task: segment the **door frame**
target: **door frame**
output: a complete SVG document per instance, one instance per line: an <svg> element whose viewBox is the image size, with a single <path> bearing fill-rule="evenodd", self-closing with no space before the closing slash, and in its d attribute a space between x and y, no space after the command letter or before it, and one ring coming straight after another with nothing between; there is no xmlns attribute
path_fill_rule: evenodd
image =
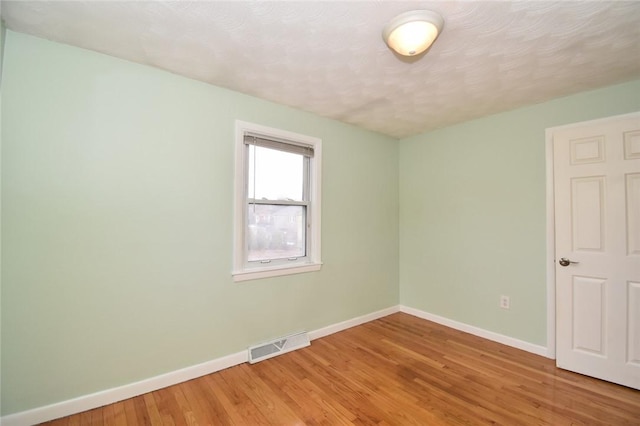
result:
<svg viewBox="0 0 640 426"><path fill-rule="evenodd" d="M546 252L547 324L547 358L556 359L556 292L555 271L556 267L555 256L555 219L554 188L553 135L556 131L574 128L589 125L594 125L603 124L620 119L633 118L640 117L640 111L629 113L551 127L545 129L545 157L546 179Z"/></svg>

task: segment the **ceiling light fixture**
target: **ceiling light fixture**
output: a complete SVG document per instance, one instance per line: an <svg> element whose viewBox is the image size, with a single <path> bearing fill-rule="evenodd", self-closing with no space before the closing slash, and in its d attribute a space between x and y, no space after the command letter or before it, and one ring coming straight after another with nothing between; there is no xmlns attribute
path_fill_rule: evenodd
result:
<svg viewBox="0 0 640 426"><path fill-rule="evenodd" d="M427 10L416 10L403 13L392 19L385 27L383 31L383 38L389 47L398 53L405 56L414 56L423 52L428 49L437 37L443 26L444 20L438 13Z"/></svg>

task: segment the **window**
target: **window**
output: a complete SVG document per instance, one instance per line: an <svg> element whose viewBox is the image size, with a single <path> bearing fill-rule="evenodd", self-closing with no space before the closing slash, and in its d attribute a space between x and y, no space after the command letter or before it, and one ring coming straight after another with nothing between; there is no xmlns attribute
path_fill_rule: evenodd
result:
<svg viewBox="0 0 640 426"><path fill-rule="evenodd" d="M236 121L235 223L234 280L239 281L320 270L320 255L320 224L321 140L315 138L244 122Z"/></svg>

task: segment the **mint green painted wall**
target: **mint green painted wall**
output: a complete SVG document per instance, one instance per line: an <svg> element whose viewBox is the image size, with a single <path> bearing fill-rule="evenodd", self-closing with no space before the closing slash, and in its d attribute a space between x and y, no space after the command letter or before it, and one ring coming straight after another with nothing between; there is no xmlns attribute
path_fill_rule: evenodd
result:
<svg viewBox="0 0 640 426"><path fill-rule="evenodd" d="M476 120L402 140L400 146L400 282L401 304L546 347L546 269L545 128L640 110L640 80L568 97ZM506 311L498 307L499 295L511 296L511 309Z"/></svg>
<svg viewBox="0 0 640 426"><path fill-rule="evenodd" d="M1 166L2 140L2 65L4 61L4 47L6 31L4 21L0 18L0 164ZM1 304L2 284L2 258L1 249L2 245L0 244L0 366L2 365L2 327L1 323L2 313ZM0 166L0 216L1 216L2 206L1 187L2 189L1 168ZM2 382L2 372L0 367L0 386ZM1 226L1 219L0 222L0 242L2 237ZM0 399L0 415L2 412L1 396ZM1 386L0 391L1 393Z"/></svg>
<svg viewBox="0 0 640 426"><path fill-rule="evenodd" d="M5 69L2 105L2 415L6 415L119 386L244 350L249 345L298 330L312 330L398 304L398 141L337 122L129 62L9 31L6 36ZM323 138L323 269L319 272L241 283L232 283L232 208L234 125L235 118Z"/></svg>
<svg viewBox="0 0 640 426"><path fill-rule="evenodd" d="M4 59L4 48L6 36L6 28L4 22L1 18L1 15L0 17L0 85L1 87L2 79L2 72L3 68L2 66Z"/></svg>

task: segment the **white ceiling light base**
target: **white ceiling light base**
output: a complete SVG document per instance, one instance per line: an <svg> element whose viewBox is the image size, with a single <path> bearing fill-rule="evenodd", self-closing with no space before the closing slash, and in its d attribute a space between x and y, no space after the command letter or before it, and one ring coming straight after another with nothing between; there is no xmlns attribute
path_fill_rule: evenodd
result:
<svg viewBox="0 0 640 426"><path fill-rule="evenodd" d="M383 30L383 38L389 47L401 55L406 56L413 56L418 55L428 49L434 41L442 29L444 22L443 18L437 13L427 10L416 10L403 13L392 19Z"/></svg>

